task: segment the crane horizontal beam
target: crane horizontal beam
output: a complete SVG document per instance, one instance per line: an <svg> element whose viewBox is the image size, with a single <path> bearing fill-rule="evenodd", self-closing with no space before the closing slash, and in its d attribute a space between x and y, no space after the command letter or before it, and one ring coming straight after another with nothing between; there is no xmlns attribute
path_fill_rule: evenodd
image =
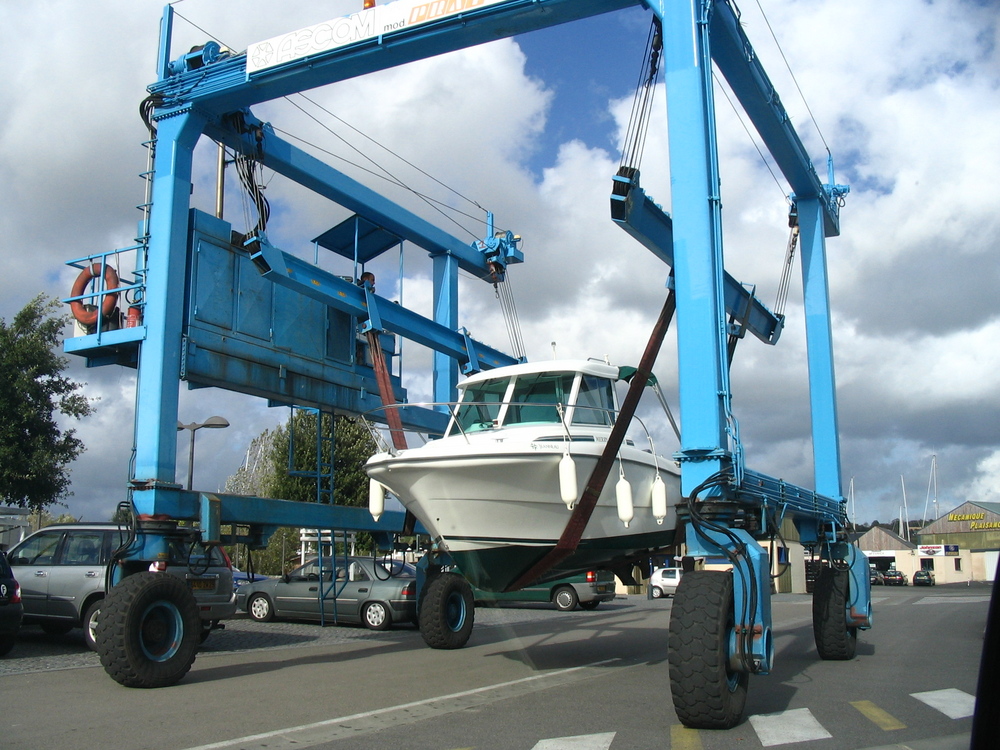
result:
<svg viewBox="0 0 1000 750"><path fill-rule="evenodd" d="M612 218L629 234L669 266L674 266L673 235L671 216L649 198L638 185L636 175L631 180L616 175L612 197ZM785 317L774 314L750 291L727 272L723 272L723 285L726 310L736 323L765 343L774 345L780 336Z"/></svg>
<svg viewBox="0 0 1000 750"><path fill-rule="evenodd" d="M488 277L490 273L486 257L469 243L464 242L347 176L278 136L269 125L245 113L243 119L245 126L259 130L264 136L258 148L256 143L251 144L246 133L241 134L228 118L223 122L211 123L206 127L205 134L239 153L252 153L265 166L322 196L366 218L376 225L427 250L432 255L447 253L453 255L462 269L480 278Z"/></svg>
<svg viewBox="0 0 1000 750"><path fill-rule="evenodd" d="M470 356L467 334L451 330L385 298L379 297L350 282L269 244L265 238L260 238L250 257L265 278L340 310L364 320L378 321L376 328L396 333L465 364L469 372L514 364L518 361L509 355L479 342L475 342L475 352Z"/></svg>
<svg viewBox="0 0 1000 750"><path fill-rule="evenodd" d="M729 0L715 2L710 22L711 46L712 59L728 83L790 185L796 199L818 198L823 205L825 236L839 236L839 206L836 187L823 185L806 150L795 129L775 89L741 26L738 12Z"/></svg>
<svg viewBox="0 0 1000 750"><path fill-rule="evenodd" d="M149 87L150 92L164 97L167 104L183 102L195 103L219 113L236 110L321 86L453 51L625 8L644 5L643 0L510 0L490 4L467 0L464 11L426 22L408 23L401 28L380 32L357 41L292 59L285 63L249 74L247 53L238 54L195 69L164 77ZM287 35L295 45L302 44L300 32L291 32Z"/></svg>

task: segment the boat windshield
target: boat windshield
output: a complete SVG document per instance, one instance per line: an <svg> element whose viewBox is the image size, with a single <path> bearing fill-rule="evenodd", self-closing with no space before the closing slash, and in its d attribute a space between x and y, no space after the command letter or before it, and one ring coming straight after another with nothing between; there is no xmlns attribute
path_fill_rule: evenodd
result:
<svg viewBox="0 0 1000 750"><path fill-rule="evenodd" d="M501 418L504 426L532 424L561 423L559 404L563 405L565 414L575 424L611 426L614 418L614 383L607 378L570 372L544 372L515 377L512 390L510 377L487 380L465 389L462 401L457 414L457 422L462 432L473 432L499 427ZM578 390L574 395L574 383L579 378Z"/></svg>
<svg viewBox="0 0 1000 750"><path fill-rule="evenodd" d="M503 399L511 378L499 378L494 380L488 380L471 387L465 389L462 402L458 412L457 420L463 432L472 432L492 428L496 426Z"/></svg>
<svg viewBox="0 0 1000 750"><path fill-rule="evenodd" d="M608 426L612 425L614 408L613 383L608 379L590 375L583 375L581 382L575 408L573 412L572 421L575 424L603 425Z"/></svg>

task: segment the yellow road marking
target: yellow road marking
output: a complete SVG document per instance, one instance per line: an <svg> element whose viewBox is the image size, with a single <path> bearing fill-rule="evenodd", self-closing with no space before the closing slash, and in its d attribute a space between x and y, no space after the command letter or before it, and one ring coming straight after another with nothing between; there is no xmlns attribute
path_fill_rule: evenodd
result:
<svg viewBox="0 0 1000 750"><path fill-rule="evenodd" d="M702 750L702 744L698 730L692 729L679 724L675 724L670 726L670 746L671 750Z"/></svg>
<svg viewBox="0 0 1000 750"><path fill-rule="evenodd" d="M906 725L888 713L869 701L853 701L849 703L867 718L882 729L888 731L906 728Z"/></svg>

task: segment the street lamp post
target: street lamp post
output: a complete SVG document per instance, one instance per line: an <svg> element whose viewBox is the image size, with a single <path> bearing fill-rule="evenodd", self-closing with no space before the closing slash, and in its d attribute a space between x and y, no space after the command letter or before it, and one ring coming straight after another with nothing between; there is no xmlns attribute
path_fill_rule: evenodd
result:
<svg viewBox="0 0 1000 750"><path fill-rule="evenodd" d="M230 424L226 419L220 416L212 416L202 423L196 423L184 424L178 421L177 426L177 431L186 430L190 430L190 435L186 489L191 491L192 487L194 457L195 437L195 433L198 429L205 428L212 428L219 429L228 427Z"/></svg>

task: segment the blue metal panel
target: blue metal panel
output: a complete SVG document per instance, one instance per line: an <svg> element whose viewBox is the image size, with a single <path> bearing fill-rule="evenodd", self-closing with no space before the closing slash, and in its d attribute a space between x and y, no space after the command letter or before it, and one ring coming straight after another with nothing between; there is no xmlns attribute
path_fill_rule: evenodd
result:
<svg viewBox="0 0 1000 750"><path fill-rule="evenodd" d="M453 331L458 325L458 264L454 256L443 254L433 255L433 310L435 322ZM437 349L433 355L433 392L435 402L451 402L457 398L458 369L457 360ZM480 369L478 362L466 361L467 372L474 372ZM510 358L509 365L516 361Z"/></svg>
<svg viewBox="0 0 1000 750"><path fill-rule="evenodd" d="M822 203L821 199L797 200L799 220L804 303L808 354L813 447L816 491L838 499L842 496L839 439L832 337Z"/></svg>
<svg viewBox="0 0 1000 750"><path fill-rule="evenodd" d="M356 214L313 239L314 243L337 254L360 263L365 263L391 249L400 245L403 239L362 216Z"/></svg>

